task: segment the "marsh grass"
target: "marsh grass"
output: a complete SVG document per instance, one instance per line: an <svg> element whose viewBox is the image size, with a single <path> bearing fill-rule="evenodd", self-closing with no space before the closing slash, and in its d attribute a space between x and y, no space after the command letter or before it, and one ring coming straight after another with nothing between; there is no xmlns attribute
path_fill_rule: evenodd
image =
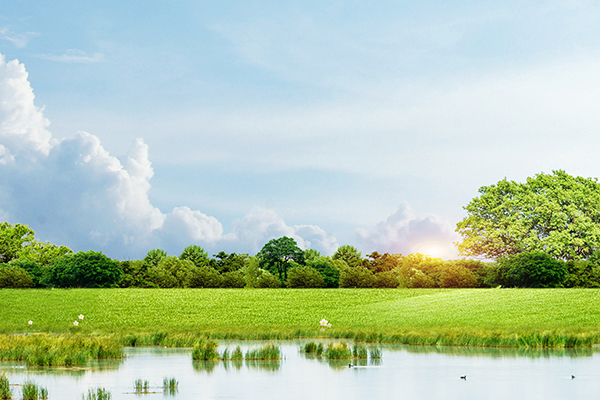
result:
<svg viewBox="0 0 600 400"><path fill-rule="evenodd" d="M93 389L89 389L87 395L82 396L83 400L109 400L112 398L111 393L106 390L105 388L99 387L100 388Z"/></svg>
<svg viewBox="0 0 600 400"><path fill-rule="evenodd" d="M0 376L0 400L8 400L12 399L12 391L10 387L9 379L5 373L1 373Z"/></svg>
<svg viewBox="0 0 600 400"><path fill-rule="evenodd" d="M192 360L203 361L219 360L223 358L218 352L217 349L218 345L217 342L210 340L199 340L195 346L192 351Z"/></svg>
<svg viewBox="0 0 600 400"><path fill-rule="evenodd" d="M48 400L48 392L46 388L39 387L37 384L27 381L29 382L25 382L22 388L22 400Z"/></svg>
<svg viewBox="0 0 600 400"><path fill-rule="evenodd" d="M382 357L382 353L381 349L377 348L373 349L372 348L369 352L369 355L372 360L377 359L381 359Z"/></svg>
<svg viewBox="0 0 600 400"><path fill-rule="evenodd" d="M178 381L174 378L169 378L165 377L163 380L163 393L171 395L175 395L177 393L178 389Z"/></svg>
<svg viewBox="0 0 600 400"><path fill-rule="evenodd" d="M79 336L63 335L58 336L45 334L37 334L25 336L10 336L6 335L0 336L0 360L6 361L10 360L25 361L28 365L41 366L68 366L85 364L92 360L123 358L124 354L121 346L113 340Z"/></svg>
<svg viewBox="0 0 600 400"><path fill-rule="evenodd" d="M279 346L272 344L268 344L257 349L249 349L246 353L244 357L246 361L271 360L281 360L281 351Z"/></svg>
<svg viewBox="0 0 600 400"><path fill-rule="evenodd" d="M145 394L150 393L150 388L149 383L147 380L137 379L134 383L134 393L137 394Z"/></svg>
<svg viewBox="0 0 600 400"><path fill-rule="evenodd" d="M235 361L239 361L243 360L244 356L240 346L237 346L236 348L231 354L230 360Z"/></svg>

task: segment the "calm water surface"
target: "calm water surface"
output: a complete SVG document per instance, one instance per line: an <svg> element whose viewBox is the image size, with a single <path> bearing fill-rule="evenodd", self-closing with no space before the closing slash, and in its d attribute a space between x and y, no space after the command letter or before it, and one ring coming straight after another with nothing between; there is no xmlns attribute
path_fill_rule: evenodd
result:
<svg viewBox="0 0 600 400"><path fill-rule="evenodd" d="M29 380L49 389L49 399L80 400L89 388L104 387L110 391L114 400L147 398L196 399L310 399L314 398L335 399L437 399L570 399L597 398L600 394L600 354L599 349L542 351L504 349L392 346L382 346L382 360L368 360L358 367L348 368L348 362L329 363L321 359L311 358L299 352L301 342L280 342L284 359L279 362L228 363L200 363L191 361L191 349L128 348L126 360L97 363L88 368L71 369L55 368L28 368L20 363L0 363L0 370L7 373L11 384L19 385ZM180 383L177 395L162 394L162 380L173 377ZM139 395L133 394L133 384L136 379L148 380L154 393ZM243 350L260 347L261 342L222 342L219 348L241 346ZM21 399L20 386L13 386L14 399Z"/></svg>

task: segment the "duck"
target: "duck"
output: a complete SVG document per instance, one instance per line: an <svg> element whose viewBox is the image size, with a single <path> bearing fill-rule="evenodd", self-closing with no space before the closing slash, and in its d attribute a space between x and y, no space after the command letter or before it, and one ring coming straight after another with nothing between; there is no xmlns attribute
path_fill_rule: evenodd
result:
<svg viewBox="0 0 600 400"><path fill-rule="evenodd" d="M460 379L466 380L467 378L467 376L465 375L463 376L461 376Z"/></svg>

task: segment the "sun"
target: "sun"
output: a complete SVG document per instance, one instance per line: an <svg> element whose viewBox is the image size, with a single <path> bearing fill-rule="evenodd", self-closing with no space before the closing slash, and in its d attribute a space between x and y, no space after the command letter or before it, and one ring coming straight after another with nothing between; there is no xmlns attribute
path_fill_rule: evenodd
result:
<svg viewBox="0 0 600 400"><path fill-rule="evenodd" d="M448 259L453 258L457 256L456 249L454 245L449 243L438 241L429 241L425 242L422 242L414 246L413 252L419 253L433 257L437 258Z"/></svg>

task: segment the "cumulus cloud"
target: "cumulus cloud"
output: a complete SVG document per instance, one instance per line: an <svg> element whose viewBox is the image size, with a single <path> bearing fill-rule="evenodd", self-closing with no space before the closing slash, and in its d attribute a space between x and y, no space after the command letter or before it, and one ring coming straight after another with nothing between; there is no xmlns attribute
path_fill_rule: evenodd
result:
<svg viewBox="0 0 600 400"><path fill-rule="evenodd" d="M460 236L456 234L451 224L434 215L430 215L423 217L415 216L409 205L405 203L401 205L395 213L391 215L384 221L379 222L373 229L359 229L357 233L361 241L366 246L380 252L401 253L405 255L417 252L447 259L457 257L457 251L453 243L460 240Z"/></svg>
<svg viewBox="0 0 600 400"><path fill-rule="evenodd" d="M142 139L135 140L127 156L122 159L113 156L105 149L97 136L80 130L73 138L55 139L48 129L49 122L43 115L43 109L34 106L34 95L24 66L15 60L8 62L0 54L0 216L11 222L28 224L36 231L38 238L69 246L76 250L99 249L116 258L138 258L152 248L161 247L173 253L194 242L207 247L229 245L237 252L248 251L256 252L268 240L285 235L295 238L302 248L312 247L330 254L337 245L335 239L317 226L305 225L288 226L273 210L255 208L236 223L232 232L224 234L222 225L218 219L185 206L175 207L170 213L164 213L151 203L149 193L154 172L148 153L148 147Z"/></svg>
<svg viewBox="0 0 600 400"><path fill-rule="evenodd" d="M46 60L64 63L76 63L85 64L96 63L104 61L104 55L101 53L88 54L80 50L73 49L69 49L63 54L58 55L52 54L39 54L35 55L35 57Z"/></svg>

